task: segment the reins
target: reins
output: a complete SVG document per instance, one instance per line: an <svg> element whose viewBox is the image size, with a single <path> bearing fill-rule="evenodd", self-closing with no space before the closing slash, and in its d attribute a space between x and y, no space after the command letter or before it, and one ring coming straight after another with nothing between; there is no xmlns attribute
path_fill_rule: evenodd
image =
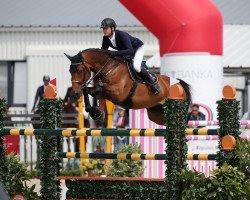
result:
<svg viewBox="0 0 250 200"><path fill-rule="evenodd" d="M108 64L112 63L109 61L113 61L112 60L110 57L105 63L97 72L93 77L84 82L83 81L71 80L72 83L77 83L82 84L81 86L81 90L85 88L87 86L100 74L101 74L101 73L108 65ZM86 69L85 61L81 61L83 62L73 63L71 63L71 65L76 66L80 64L82 64L85 68ZM104 78L112 72L112 69L111 69L104 75L102 75L103 77ZM92 64L91 66L93 67Z"/></svg>
<svg viewBox="0 0 250 200"><path fill-rule="evenodd" d="M110 61L113 59L109 58L104 65L100 68L96 74L94 74L94 76L82 84L81 90L82 89L84 89L88 84L89 86L90 82L94 80L94 78L95 78L100 74L101 74L102 71L106 68L109 63L110 65ZM86 67L84 64L82 65L85 67ZM106 76L103 76L104 79Z"/></svg>

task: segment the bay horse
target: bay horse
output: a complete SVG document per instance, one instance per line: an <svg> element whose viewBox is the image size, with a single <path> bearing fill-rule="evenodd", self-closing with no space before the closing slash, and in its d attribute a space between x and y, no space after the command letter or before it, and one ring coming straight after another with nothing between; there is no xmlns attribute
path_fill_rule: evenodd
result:
<svg viewBox="0 0 250 200"><path fill-rule="evenodd" d="M84 97L86 111L89 112L90 115L94 120L102 116L97 106L97 100L108 99L116 105L120 105L126 109L139 109L146 108L147 110L149 119L159 125L164 125L165 123L162 106L165 101L169 96L170 82L170 77L163 75L157 75L158 83L160 87L160 92L156 95L152 93L148 84L141 83L132 79L128 69L128 59L123 57L113 57L109 50L99 49L86 49L74 56L70 56L65 54L71 62L70 68L72 87L76 98L79 98L83 93ZM191 100L192 98L189 84L180 79L178 84L182 86L184 90L186 100L191 104ZM92 107L89 101L89 94L94 97L94 103ZM92 81L93 87L87 87ZM92 71L93 76L90 75Z"/></svg>

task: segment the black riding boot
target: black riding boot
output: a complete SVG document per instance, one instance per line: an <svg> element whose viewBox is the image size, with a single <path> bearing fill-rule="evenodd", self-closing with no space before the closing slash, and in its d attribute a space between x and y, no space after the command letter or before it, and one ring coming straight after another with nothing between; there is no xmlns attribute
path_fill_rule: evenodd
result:
<svg viewBox="0 0 250 200"><path fill-rule="evenodd" d="M159 93L160 92L160 88L158 84L155 82L154 81L152 77L147 70L143 67L142 66L141 71L140 73L143 78L150 86L152 91L155 95Z"/></svg>

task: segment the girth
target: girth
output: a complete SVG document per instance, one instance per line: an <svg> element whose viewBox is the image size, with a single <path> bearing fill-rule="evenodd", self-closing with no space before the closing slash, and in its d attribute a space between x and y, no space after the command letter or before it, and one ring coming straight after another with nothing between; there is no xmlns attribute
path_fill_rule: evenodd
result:
<svg viewBox="0 0 250 200"><path fill-rule="evenodd" d="M138 83L136 80L134 80L129 93L125 100L122 102L118 104L126 108L129 108L133 106L132 97L137 87Z"/></svg>

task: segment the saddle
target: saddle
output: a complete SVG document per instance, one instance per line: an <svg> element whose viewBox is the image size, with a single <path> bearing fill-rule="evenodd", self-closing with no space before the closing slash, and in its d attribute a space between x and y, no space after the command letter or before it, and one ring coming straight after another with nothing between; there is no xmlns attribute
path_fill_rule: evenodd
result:
<svg viewBox="0 0 250 200"><path fill-rule="evenodd" d="M147 82L141 77L140 73L139 73L134 69L133 64L133 60L130 58L125 58L125 61L127 65L129 73L133 81L137 81L136 82L145 84ZM153 72L148 71L148 66L146 65L146 61L142 61L141 66L141 68L145 68L149 73L152 77L155 83L156 82L158 81L156 74L152 73Z"/></svg>

